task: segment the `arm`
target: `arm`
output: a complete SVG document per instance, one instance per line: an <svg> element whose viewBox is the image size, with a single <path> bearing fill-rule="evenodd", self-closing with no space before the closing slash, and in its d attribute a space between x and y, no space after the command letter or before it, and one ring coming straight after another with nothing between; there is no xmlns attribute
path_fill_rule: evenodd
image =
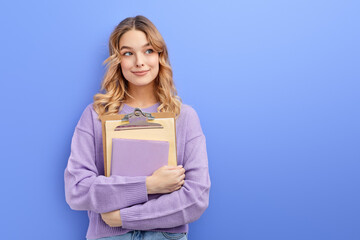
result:
<svg viewBox="0 0 360 240"><path fill-rule="evenodd" d="M184 184L182 188L169 194L162 195L159 198L150 200L142 204L135 205L127 208L119 209L123 227L128 229L147 230L158 228L170 228L186 224L197 220L202 214L208 206L209 200L210 180L208 170L208 162L206 148L206 139L201 129L199 120L195 111L192 109L190 119L187 125L187 139L185 148L184 165L186 175Z"/></svg>
<svg viewBox="0 0 360 240"><path fill-rule="evenodd" d="M71 153L64 174L66 201L73 210L90 210L99 213L108 212L148 201L146 185L146 177L127 177L115 176L107 177L99 175L95 162L95 148L94 129L90 105L85 110L75 129L71 145Z"/></svg>
<svg viewBox="0 0 360 240"><path fill-rule="evenodd" d="M180 165L178 166L165 166L161 167L155 171L152 175L146 178L146 182L147 190L148 194L169 193L180 189L184 182L185 174L184 175L185 169ZM122 223L120 214L120 210L116 210L100 214L104 222L111 227L118 227L122 226Z"/></svg>

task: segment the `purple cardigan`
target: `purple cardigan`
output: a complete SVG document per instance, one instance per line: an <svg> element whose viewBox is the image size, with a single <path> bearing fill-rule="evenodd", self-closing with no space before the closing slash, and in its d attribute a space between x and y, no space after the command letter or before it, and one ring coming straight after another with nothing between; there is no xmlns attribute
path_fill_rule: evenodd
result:
<svg viewBox="0 0 360 240"><path fill-rule="evenodd" d="M209 205L210 178L208 168L208 161L206 147L206 140L201 128L200 121L196 112L191 106L182 103L180 115L176 122L177 159L179 165L183 165L185 169L185 182L181 189L168 194L161 194L147 195L145 176L133 177L114 176L104 177L104 168L102 134L101 121L97 119L98 115L93 108L93 104L89 104L84 111L75 129L71 145L71 151L67 166L64 173L66 201L72 210L88 210L89 225L86 237L92 239L124 234L132 230L140 230L163 231L175 233L188 232L188 224L198 219ZM102 219L100 213L120 210L123 227L110 227ZM133 112L134 108L125 104L119 114L125 114ZM145 112L157 112L157 108L160 104L158 103L150 107L141 109Z"/></svg>

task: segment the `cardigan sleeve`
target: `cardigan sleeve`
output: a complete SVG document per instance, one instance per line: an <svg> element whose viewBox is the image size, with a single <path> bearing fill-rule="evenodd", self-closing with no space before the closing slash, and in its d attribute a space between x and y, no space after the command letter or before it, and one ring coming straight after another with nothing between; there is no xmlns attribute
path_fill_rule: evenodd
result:
<svg viewBox="0 0 360 240"><path fill-rule="evenodd" d="M116 176L106 177L99 174L95 162L95 149L94 126L93 117L91 111L92 105L89 105L84 111L76 127L72 138L71 147L71 151L64 174L65 192L66 201L72 210L90 210L98 213L102 213L111 211L137 204L145 202L148 200L146 185L146 176L136 177L128 177Z"/></svg>
<svg viewBox="0 0 360 240"><path fill-rule="evenodd" d="M170 228L190 223L196 220L201 216L208 206L209 202L210 180L208 168L208 161L206 147L206 140L201 128L198 116L194 109L190 108L186 128L186 140L184 160L183 165L185 169L185 181L183 186L178 190L171 193L162 195L156 199L152 199L142 204L135 205L127 208L120 209L120 214L122 221L122 227L127 229L148 230L159 228Z"/></svg>

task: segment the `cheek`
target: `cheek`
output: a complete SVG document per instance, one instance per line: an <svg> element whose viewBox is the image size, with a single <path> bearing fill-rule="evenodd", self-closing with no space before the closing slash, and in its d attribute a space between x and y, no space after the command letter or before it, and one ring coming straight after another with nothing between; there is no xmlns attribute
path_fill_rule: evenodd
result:
<svg viewBox="0 0 360 240"><path fill-rule="evenodd" d="M131 67L132 66L130 61L126 59L122 59L121 63L120 64L121 67L124 72L124 70L128 71Z"/></svg>
<svg viewBox="0 0 360 240"><path fill-rule="evenodd" d="M154 65L158 64L159 62L159 56L155 54L153 54L153 56L152 54L150 58L149 56L148 62L149 60L149 64Z"/></svg>
<svg viewBox="0 0 360 240"><path fill-rule="evenodd" d="M149 59L149 65L150 65L155 69L159 69L159 57L155 55L155 56Z"/></svg>

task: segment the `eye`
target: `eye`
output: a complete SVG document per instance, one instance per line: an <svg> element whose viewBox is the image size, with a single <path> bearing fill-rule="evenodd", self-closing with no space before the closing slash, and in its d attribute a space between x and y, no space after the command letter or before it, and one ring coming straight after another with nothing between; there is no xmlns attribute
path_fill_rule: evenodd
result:
<svg viewBox="0 0 360 240"><path fill-rule="evenodd" d="M145 52L150 54L155 51L151 49L147 49L149 50L145 50L147 51Z"/></svg>
<svg viewBox="0 0 360 240"><path fill-rule="evenodd" d="M133 54L130 52L126 52L122 54L125 56L129 56Z"/></svg>

